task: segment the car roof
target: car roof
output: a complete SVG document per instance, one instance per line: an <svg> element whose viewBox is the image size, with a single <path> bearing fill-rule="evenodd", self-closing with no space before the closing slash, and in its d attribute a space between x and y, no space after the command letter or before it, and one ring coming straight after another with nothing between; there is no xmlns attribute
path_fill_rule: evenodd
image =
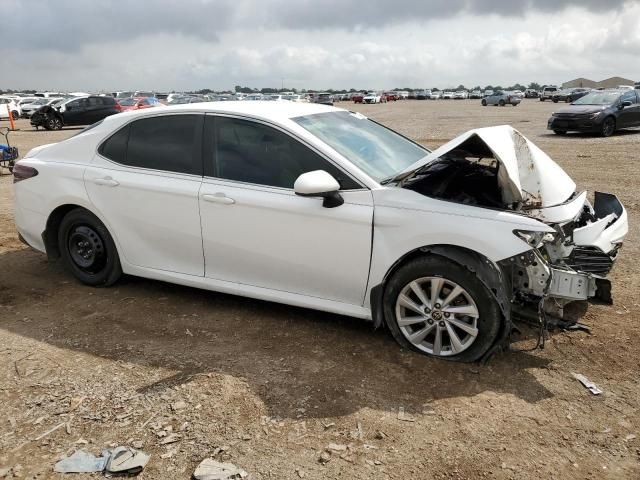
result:
<svg viewBox="0 0 640 480"><path fill-rule="evenodd" d="M178 113L184 112L223 113L244 115L279 122L285 121L294 117L345 110L320 104L291 102L255 101L226 101L224 102L208 102L173 105L168 106L162 109L162 114L165 115L173 112ZM129 112L120 114L114 117L129 116L140 116L153 115L159 113L153 109L148 109L147 111Z"/></svg>

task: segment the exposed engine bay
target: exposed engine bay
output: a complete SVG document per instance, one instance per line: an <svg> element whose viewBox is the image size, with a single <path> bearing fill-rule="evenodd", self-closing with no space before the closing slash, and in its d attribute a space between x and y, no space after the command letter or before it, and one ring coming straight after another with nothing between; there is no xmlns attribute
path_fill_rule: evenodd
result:
<svg viewBox="0 0 640 480"><path fill-rule="evenodd" d="M501 261L499 265L509 285L512 307L515 312L528 309L541 321L545 313L562 320L564 306L569 302L594 298L607 303L612 303L610 282L604 277L610 272L628 228L626 211L615 195L595 191L593 205L587 198L587 192L577 193L575 184L559 165L512 127L502 126L472 130L444 145L427 156L423 166L400 180L400 186L429 197L478 207L507 211L537 219L552 228L549 232L513 231L532 248L526 253Z"/></svg>

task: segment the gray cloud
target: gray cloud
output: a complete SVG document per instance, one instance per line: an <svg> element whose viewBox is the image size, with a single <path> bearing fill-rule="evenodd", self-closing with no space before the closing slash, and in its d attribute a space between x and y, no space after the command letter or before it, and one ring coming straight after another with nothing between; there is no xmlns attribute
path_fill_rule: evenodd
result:
<svg viewBox="0 0 640 480"><path fill-rule="evenodd" d="M118 0L87 1L83 0L5 0L2 17L12 19L3 24L3 36L21 39L15 45L22 50L32 48L74 51L88 44L118 41L158 34L180 34L209 42L216 41L220 33L236 29L334 29L359 30L415 21L422 22L450 18L460 14L518 17L535 12L559 12L574 5L592 11L610 11L621 8L626 0L531 0L518 2L513 0L369 0L365 2L357 0L264 0L258 3L248 0L151 0L131 2ZM158 55L162 53L153 49L148 52L132 52L136 54Z"/></svg>

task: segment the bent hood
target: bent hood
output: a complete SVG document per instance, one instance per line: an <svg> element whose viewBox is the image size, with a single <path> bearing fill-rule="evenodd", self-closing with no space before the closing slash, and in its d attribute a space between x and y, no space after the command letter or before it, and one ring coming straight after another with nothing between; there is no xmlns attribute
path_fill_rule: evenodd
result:
<svg viewBox="0 0 640 480"><path fill-rule="evenodd" d="M567 201L575 192L576 185L563 169L539 148L513 127L505 125L471 130L459 136L435 150L415 164L399 174L396 179L406 180L418 174L424 166L455 150L466 152L486 158L493 157L499 164L498 180L502 188L503 199L505 203L521 203L524 209L538 209L559 205Z"/></svg>

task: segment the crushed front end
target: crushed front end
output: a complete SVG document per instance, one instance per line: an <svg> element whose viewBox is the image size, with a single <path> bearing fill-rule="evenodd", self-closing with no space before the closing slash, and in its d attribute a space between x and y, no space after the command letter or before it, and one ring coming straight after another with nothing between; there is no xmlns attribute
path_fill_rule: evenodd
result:
<svg viewBox="0 0 640 480"><path fill-rule="evenodd" d="M593 205L586 199L586 193L578 195L564 205L562 211L548 212L549 216L561 218L574 210L576 215L558 222L550 221L544 222L554 228L555 233L539 233L520 231L513 232L532 247L530 251L504 260L500 263L506 278L510 279L514 310L526 318L528 309L529 318L547 314L556 319L564 319L564 306L573 301L596 299L606 303L612 303L611 286L607 277L617 257L628 228L627 212L616 196L608 193L596 192Z"/></svg>

